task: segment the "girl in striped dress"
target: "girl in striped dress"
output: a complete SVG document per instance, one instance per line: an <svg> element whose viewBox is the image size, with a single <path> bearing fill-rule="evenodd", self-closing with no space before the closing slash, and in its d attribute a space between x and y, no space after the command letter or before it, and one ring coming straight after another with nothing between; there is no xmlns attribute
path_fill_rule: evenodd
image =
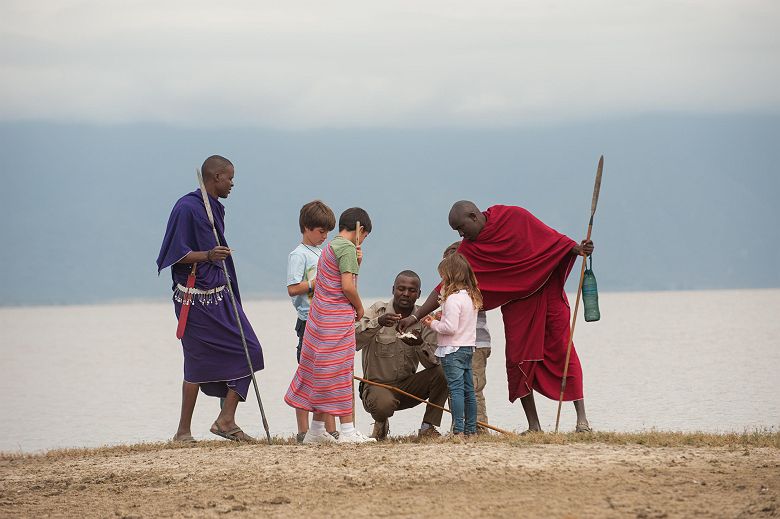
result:
<svg viewBox="0 0 780 519"><path fill-rule="evenodd" d="M350 208L343 212L339 219L339 233L323 250L317 268L317 279L301 350L300 362L284 399L288 405L314 413L311 426L302 443L362 443L375 441L356 430L353 423L353 398L352 383L355 349L354 323L362 318L364 311L357 289L356 280L362 258L362 251L355 244L358 233L362 242L372 230L370 218L362 208ZM340 417L341 430L338 441L326 432L324 423L325 415ZM361 228L356 228L359 221Z"/></svg>

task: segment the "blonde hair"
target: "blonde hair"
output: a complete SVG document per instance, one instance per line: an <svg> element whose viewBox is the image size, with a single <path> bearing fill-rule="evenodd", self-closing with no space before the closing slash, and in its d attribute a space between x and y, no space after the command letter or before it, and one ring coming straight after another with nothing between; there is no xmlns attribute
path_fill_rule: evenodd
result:
<svg viewBox="0 0 780 519"><path fill-rule="evenodd" d="M478 310L482 308L483 302L482 295L479 289L475 275L467 260L462 254L455 252L442 260L438 267L438 271L442 278L442 293L441 291L442 303L449 296L461 290L465 289L473 302L474 308Z"/></svg>

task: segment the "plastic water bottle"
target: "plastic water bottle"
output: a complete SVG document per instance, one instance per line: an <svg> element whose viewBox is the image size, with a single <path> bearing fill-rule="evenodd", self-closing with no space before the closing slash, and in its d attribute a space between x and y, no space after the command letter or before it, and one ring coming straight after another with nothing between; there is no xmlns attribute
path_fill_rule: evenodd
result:
<svg viewBox="0 0 780 519"><path fill-rule="evenodd" d="M600 320L600 313L598 305L598 299L597 282L592 269L592 257L589 258L590 262L584 274L582 289L582 295L584 310L585 322L592 322Z"/></svg>

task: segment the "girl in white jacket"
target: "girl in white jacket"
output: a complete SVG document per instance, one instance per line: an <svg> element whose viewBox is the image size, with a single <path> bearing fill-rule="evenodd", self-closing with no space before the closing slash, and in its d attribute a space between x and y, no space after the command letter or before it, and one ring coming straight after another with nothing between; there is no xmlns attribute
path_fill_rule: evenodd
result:
<svg viewBox="0 0 780 519"><path fill-rule="evenodd" d="M457 436L476 434L477 411L471 362L476 341L476 330L477 314L482 305L482 297L473 271L463 255L456 253L447 257L439 264L438 271L442 278L441 290L442 308L439 320L429 315L422 322L438 333L436 356L441 358L441 363L448 383L453 419L453 433Z"/></svg>

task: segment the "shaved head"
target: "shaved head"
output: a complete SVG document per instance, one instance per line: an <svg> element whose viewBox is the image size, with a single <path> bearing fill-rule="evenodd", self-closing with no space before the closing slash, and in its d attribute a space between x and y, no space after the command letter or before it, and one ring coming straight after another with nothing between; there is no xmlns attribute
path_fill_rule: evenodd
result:
<svg viewBox="0 0 780 519"><path fill-rule="evenodd" d="M233 180L235 173L234 167L231 161L222 156L216 155L212 155L205 160L201 166L201 170L204 186L208 193L216 198L227 198L234 184Z"/></svg>
<svg viewBox="0 0 780 519"><path fill-rule="evenodd" d="M224 157L219 155L212 155L205 160L202 165L201 170L204 180L205 181L214 179L217 173L218 173L233 165L231 161Z"/></svg>
<svg viewBox="0 0 780 519"><path fill-rule="evenodd" d="M485 216L473 202L465 200L461 200L453 204L450 210L448 218L449 224L452 229L458 232L460 236L468 240L472 241L476 240L486 221Z"/></svg>
<svg viewBox="0 0 780 519"><path fill-rule="evenodd" d="M462 214L472 212L480 212L479 208L471 201L466 200L462 200L454 203L451 208L450 215L457 214Z"/></svg>

